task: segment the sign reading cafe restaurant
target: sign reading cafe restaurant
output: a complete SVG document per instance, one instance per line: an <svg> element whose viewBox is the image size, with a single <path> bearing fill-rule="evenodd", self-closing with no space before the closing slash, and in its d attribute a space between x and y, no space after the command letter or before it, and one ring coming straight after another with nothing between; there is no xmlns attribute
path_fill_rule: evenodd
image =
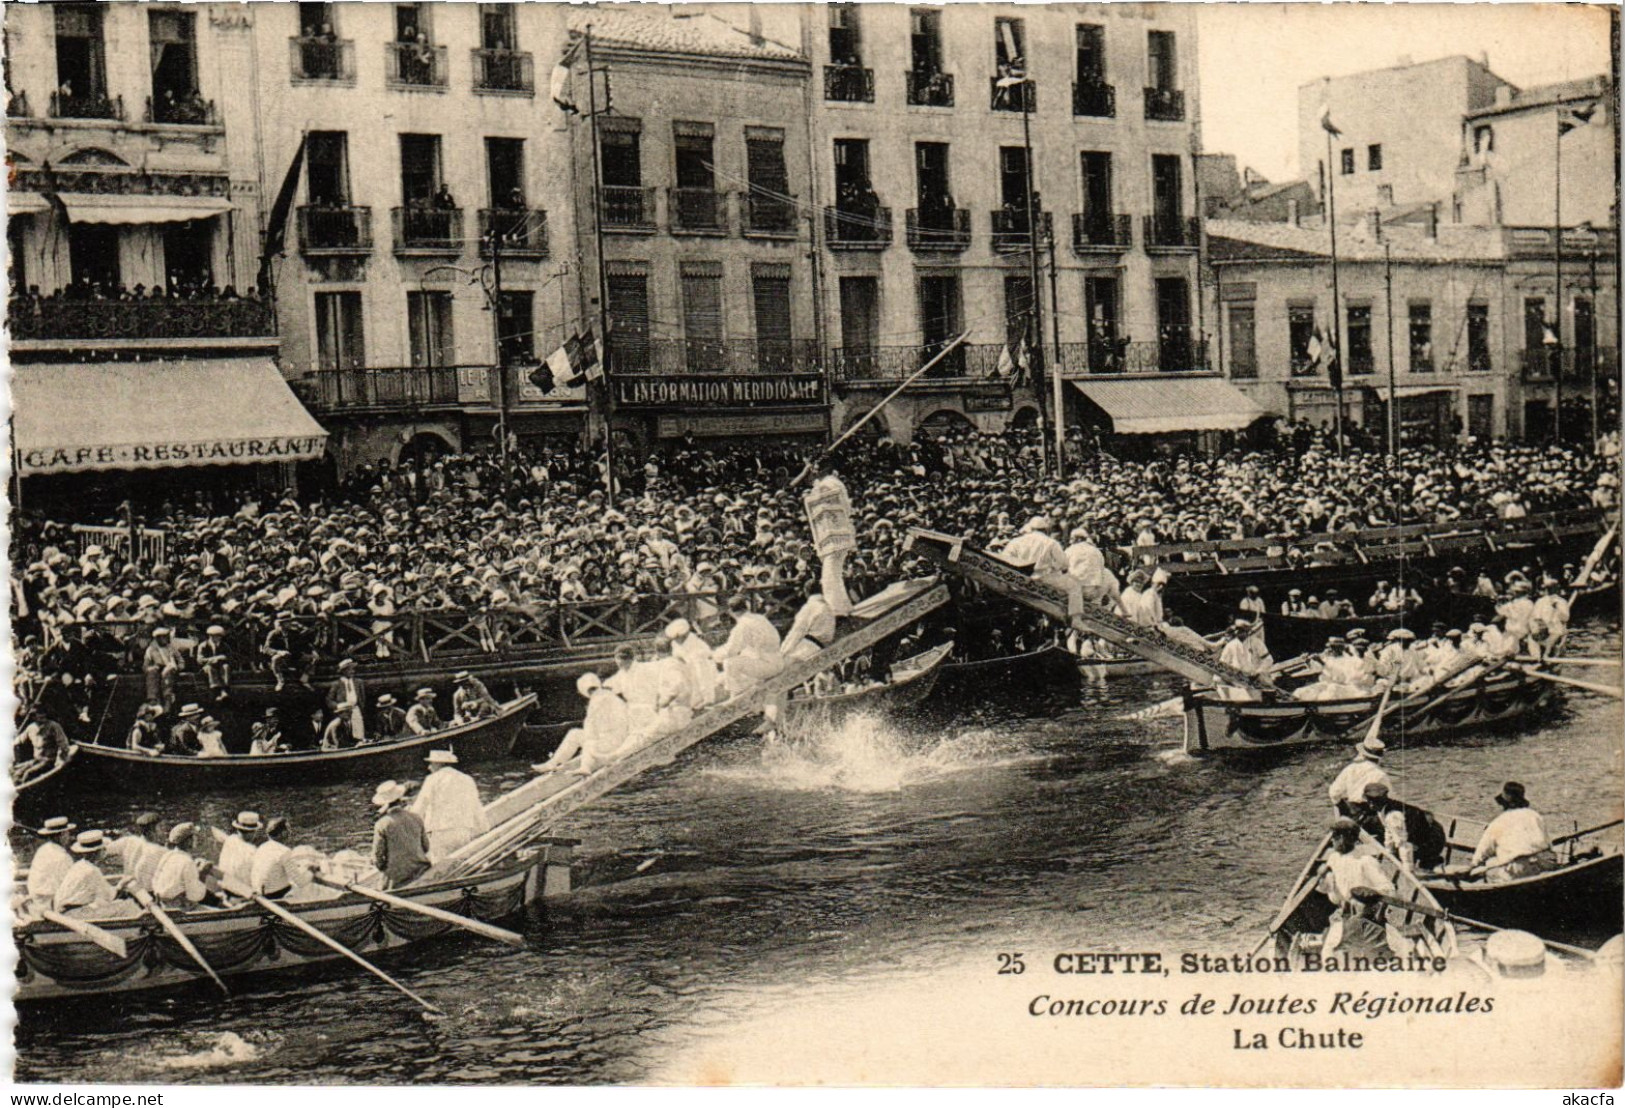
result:
<svg viewBox="0 0 1625 1108"><path fill-rule="evenodd" d="M673 376L653 376L623 375L613 379L616 405L620 407L689 407L696 406L765 407L819 405L822 401L822 378L815 374L785 375L718 374L714 375L686 374Z"/></svg>

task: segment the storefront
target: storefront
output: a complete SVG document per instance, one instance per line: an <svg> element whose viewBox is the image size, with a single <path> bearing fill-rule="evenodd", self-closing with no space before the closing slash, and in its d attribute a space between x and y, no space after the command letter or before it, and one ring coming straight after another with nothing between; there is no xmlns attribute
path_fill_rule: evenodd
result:
<svg viewBox="0 0 1625 1108"><path fill-rule="evenodd" d="M1211 454L1223 452L1236 444L1242 435L1270 413L1228 382L1216 377L1158 377L1072 380L1078 398L1075 407L1079 423L1096 431L1103 441L1130 455L1152 452L1198 451Z"/></svg>
<svg viewBox="0 0 1625 1108"><path fill-rule="evenodd" d="M797 442L821 441L828 436L829 420L822 375L814 374L693 374L664 376L622 375L612 380L617 425L644 449L675 439L739 440L784 439Z"/></svg>

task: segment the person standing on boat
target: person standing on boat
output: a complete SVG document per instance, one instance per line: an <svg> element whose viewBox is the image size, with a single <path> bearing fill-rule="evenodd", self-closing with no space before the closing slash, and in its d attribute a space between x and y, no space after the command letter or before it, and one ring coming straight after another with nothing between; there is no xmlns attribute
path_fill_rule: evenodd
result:
<svg viewBox="0 0 1625 1108"><path fill-rule="evenodd" d="M257 841L264 829L260 814L253 811L240 811L232 825L233 833L228 835L212 827L211 832L221 846L217 865L222 872L242 885L248 885L251 881Z"/></svg>
<svg viewBox="0 0 1625 1108"><path fill-rule="evenodd" d="M63 816L54 816L47 819L34 833L42 842L31 859L28 869L26 889L29 900L50 904L63 877L75 862L69 850L78 827Z"/></svg>
<svg viewBox="0 0 1625 1108"><path fill-rule="evenodd" d="M407 730L406 712L399 708L395 696L386 693L379 696L376 703L377 707L374 720L374 735L380 741L395 738Z"/></svg>
<svg viewBox="0 0 1625 1108"><path fill-rule="evenodd" d="M365 741L365 726L362 707L365 695L365 685L355 674L357 665L354 659L346 657L340 660L337 665L338 676L328 688L325 699L327 709L340 723L340 730L347 733L350 739L358 745Z"/></svg>
<svg viewBox="0 0 1625 1108"><path fill-rule="evenodd" d="M1358 804L1363 803L1367 785L1378 784L1391 790L1393 783L1381 764L1387 746L1380 738L1368 737L1355 746L1355 758L1337 776L1328 789L1329 798L1340 816L1348 817L1353 815Z"/></svg>
<svg viewBox="0 0 1625 1108"><path fill-rule="evenodd" d="M845 585L845 561L857 548L850 496L841 479L833 456L825 454L815 463L819 476L804 499L804 503L815 549L821 561L821 591L836 617L849 615L853 606Z"/></svg>
<svg viewBox="0 0 1625 1108"><path fill-rule="evenodd" d="M408 731L415 735L425 735L442 729L445 725L438 715L435 705L435 694L433 688L423 687L418 690L415 696L413 706L407 710L405 720Z"/></svg>
<svg viewBox="0 0 1625 1108"><path fill-rule="evenodd" d="M1523 784L1508 781L1494 800L1504 810L1488 826L1479 841L1473 855L1471 873L1483 876L1486 882L1493 884L1505 883L1546 871L1557 863L1541 814L1529 805Z"/></svg>
<svg viewBox="0 0 1625 1108"><path fill-rule="evenodd" d="M429 839L422 819L406 805L408 787L390 779L378 786L371 803L380 810L380 819L375 823L372 855L373 865L385 876L385 889L396 889L412 883L429 868Z"/></svg>
<svg viewBox="0 0 1625 1108"><path fill-rule="evenodd" d="M458 758L452 750L433 750L427 757L429 773L411 810L421 818L428 834L430 861L438 862L489 828L477 785L471 777L456 768Z"/></svg>
<svg viewBox="0 0 1625 1108"><path fill-rule="evenodd" d="M205 640L195 647L195 656L207 681L209 689L218 702L229 699L230 669L229 657L225 642L225 628L218 624L207 627Z"/></svg>

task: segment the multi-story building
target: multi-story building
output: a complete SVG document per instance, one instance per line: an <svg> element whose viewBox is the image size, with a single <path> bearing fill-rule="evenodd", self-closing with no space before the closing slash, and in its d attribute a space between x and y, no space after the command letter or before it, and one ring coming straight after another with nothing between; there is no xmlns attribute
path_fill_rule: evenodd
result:
<svg viewBox="0 0 1625 1108"><path fill-rule="evenodd" d="M1420 226L1382 224L1375 209L1356 223L1339 226L1337 286L1342 298L1343 400L1346 419L1380 441L1385 438L1390 394L1397 403L1402 441L1449 441L1464 433L1483 439L1508 435L1540 438L1552 434L1556 399L1555 363L1561 361L1569 399L1564 403L1565 437L1582 439L1593 433L1592 410L1603 427L1618 416L1618 320L1617 238L1612 230L1566 237L1572 263L1564 275L1575 323L1561 360L1552 357L1555 340L1545 322L1552 277L1551 230L1463 226L1431 220ZM1337 399L1326 354L1333 333L1330 235L1323 226L1212 221L1208 226L1217 360L1225 375L1266 409L1329 428L1334 421Z"/></svg>
<svg viewBox="0 0 1625 1108"><path fill-rule="evenodd" d="M284 368L335 438L340 468L439 451L491 448L505 422L509 441L579 435L586 419L582 390L540 391L529 373L583 318L568 198L573 171L564 116L548 98L544 77L564 46L563 8L551 4L293 3L253 5L264 190L274 194L292 171L295 192L284 255L275 270Z"/></svg>
<svg viewBox="0 0 1625 1108"><path fill-rule="evenodd" d="M808 174L808 65L798 46L800 10L782 9L629 6L576 10L570 16L569 66L576 233L584 244L586 302L603 301L615 426L635 451L672 437L822 437L828 433L826 378L816 315ZM588 59L598 79L588 85Z"/></svg>
<svg viewBox="0 0 1625 1108"><path fill-rule="evenodd" d="M1454 219L1459 222L1513 226L1552 226L1558 217L1558 167L1562 169L1561 218L1565 225L1617 226L1617 170L1613 90L1606 76L1598 76L1523 90L1500 86L1493 104L1465 113L1460 121L1459 154L1453 199Z"/></svg>
<svg viewBox="0 0 1625 1108"><path fill-rule="evenodd" d="M820 207L821 300L839 430L964 332L970 340L884 411L884 429L899 439L935 424L993 426L1034 419L1050 395L1036 396L1020 366L1059 362L1064 375L1189 373L1204 368L1196 277L1199 234L1193 155L1200 148L1194 9L1173 5L975 5L917 8L896 5L836 4L804 9L814 82L812 202Z"/></svg>
<svg viewBox="0 0 1625 1108"><path fill-rule="evenodd" d="M271 305L256 289L263 199L257 145L252 12L242 6L58 3L6 8L9 332L19 456L23 476L74 474L83 486L92 470L162 471L172 488L174 468L232 465L235 475L280 482L290 476L292 462L321 455L324 435L292 397L272 361L279 340Z"/></svg>

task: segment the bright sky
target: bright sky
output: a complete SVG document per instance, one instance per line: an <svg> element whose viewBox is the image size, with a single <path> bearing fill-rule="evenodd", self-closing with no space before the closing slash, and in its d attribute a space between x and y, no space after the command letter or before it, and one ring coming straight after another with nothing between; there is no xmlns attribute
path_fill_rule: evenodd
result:
<svg viewBox="0 0 1625 1108"><path fill-rule="evenodd" d="M1276 182L1297 178L1297 88L1308 81L1393 66L1406 54L1416 63L1452 55L1488 56L1490 70L1520 88L1609 72L1610 48L1608 10L1600 6L1494 3L1339 4L1209 3L1198 14L1203 144L1206 151L1230 153Z"/></svg>

